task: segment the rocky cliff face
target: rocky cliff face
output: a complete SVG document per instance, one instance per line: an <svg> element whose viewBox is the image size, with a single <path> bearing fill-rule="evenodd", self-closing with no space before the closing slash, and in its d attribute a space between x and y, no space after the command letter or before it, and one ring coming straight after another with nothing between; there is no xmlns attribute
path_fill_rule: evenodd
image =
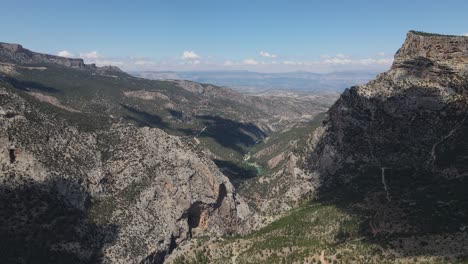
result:
<svg viewBox="0 0 468 264"><path fill-rule="evenodd" d="M277 215L276 209L287 210L298 200L311 190L308 178L293 168L296 158L289 152L301 136L295 130L308 131L305 127L321 113L326 111L336 98L334 95L313 95L277 94L273 96L252 96L242 94L228 88L186 81L156 81L133 77L114 67L95 67L91 65L80 66L82 62L75 64L73 60L32 52L16 44L0 44L0 80L8 84L16 93L33 97L37 100L61 109L65 119L77 126L95 127L110 122L118 122L132 124L137 127L148 127L159 128L172 135L181 136L197 144L197 148L209 149L212 154L211 158L236 187L237 191L248 201L258 205L257 208ZM253 148L270 136L282 139L284 134L284 140L273 140L264 147L271 145L274 151L263 151L265 155L257 155L262 164L255 159L247 160L246 156L254 156ZM261 187L255 183L249 184L248 191L245 182L257 179ZM256 196L260 187L264 195ZM262 173L262 177L254 177ZM246 198L252 194L252 199Z"/></svg>
<svg viewBox="0 0 468 264"><path fill-rule="evenodd" d="M390 70L367 84L347 89L338 101L330 110L328 119L311 140L313 147L309 160L309 165L311 170L320 172L323 181L340 179L347 180L356 171L349 171L350 168L357 169L363 166L379 168L386 167L396 170L407 168L417 170L437 171L448 177L466 176L461 164L441 164L440 157L459 143L463 143L467 112L468 92L468 37L452 37L409 32L406 40L401 49L396 53L394 63Z"/></svg>
<svg viewBox="0 0 468 264"><path fill-rule="evenodd" d="M45 63L50 63L57 64L69 67L78 68L96 68L95 65L86 65L82 59L75 59L38 53L25 49L21 45L17 44L4 43L0 43L0 56L4 59L8 58L10 62L23 64Z"/></svg>
<svg viewBox="0 0 468 264"><path fill-rule="evenodd" d="M468 38L459 36L449 36L410 31L405 42L395 56L395 61L398 63L413 57L423 57L451 64L452 66L456 68L460 67L466 71L468 55Z"/></svg>
<svg viewBox="0 0 468 264"><path fill-rule="evenodd" d="M341 196L340 205L346 204L345 209L365 218L364 231L372 237L379 237L396 248L400 254L430 254L454 257L464 254L463 248L449 241L465 241L464 226L468 218L464 190L467 186L468 164L468 43L468 37L435 35L413 31L408 33L405 43L395 56L395 60L390 70L369 83L347 89L329 111L326 121L309 140L310 148L306 155L307 159L306 166L309 171L318 175L319 193L322 197ZM448 250L434 244L437 239L454 247ZM423 236L429 241L416 241ZM427 248L417 243L430 244ZM443 233L446 238L440 238Z"/></svg>
<svg viewBox="0 0 468 264"><path fill-rule="evenodd" d="M198 147L155 128L128 126L112 119L101 121L98 127L77 125L69 120L87 119L92 117L82 113L68 111L37 100L26 93L2 87L0 91L0 189L0 232L2 239L2 259L11 263L29 263L33 261L52 263L88 263L92 262L115 263L162 263L165 257L182 241L201 233L218 233L245 232L249 227L250 211L228 180Z"/></svg>
<svg viewBox="0 0 468 264"><path fill-rule="evenodd" d="M305 203L282 218L250 235L234 239L193 241L182 245L168 258L168 263L235 263L465 263L468 258L467 245L468 202L465 195L468 185L468 119L467 38L409 32L406 42L397 54L392 68L367 84L347 89L329 111L325 120L305 142L297 141L286 164L287 170L280 168L268 177L259 177L258 181L272 181L267 184L252 184L253 193L266 192L264 206L280 210L284 201L292 201L290 193L303 194L299 188L311 190L318 197L309 203ZM278 166L278 161L286 156L287 145L272 137L270 143L253 155L264 156L271 167ZM282 191L281 196L267 197ZM304 162L300 171L296 166Z"/></svg>

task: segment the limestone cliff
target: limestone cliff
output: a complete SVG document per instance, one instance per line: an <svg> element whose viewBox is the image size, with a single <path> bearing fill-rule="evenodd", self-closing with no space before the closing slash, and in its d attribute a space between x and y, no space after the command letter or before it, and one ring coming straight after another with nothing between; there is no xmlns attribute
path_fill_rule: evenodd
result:
<svg viewBox="0 0 468 264"><path fill-rule="evenodd" d="M91 115L66 110L37 100L28 94L16 91L4 83L0 89L0 234L3 260L10 263L29 263L37 261L51 263L89 263L93 262L112 263L162 263L165 257L182 241L202 233L214 233L221 234L248 231L250 213L249 208L237 194L229 181L206 156L204 152L190 143L169 135L159 129L145 127L139 128L121 123L113 119L93 121Z"/></svg>
<svg viewBox="0 0 468 264"><path fill-rule="evenodd" d="M281 210L280 204L293 199L288 193L302 194L295 186L310 190L316 197L268 226L248 236L223 240L212 239L203 243L184 243L168 259L168 263L197 263L199 259L207 263L437 263L465 263L468 258L468 204L466 192L468 188L468 115L467 37L446 36L415 32L409 32L405 43L395 57L392 68L367 84L353 87L345 91L330 110L324 122L307 138L307 142L298 141L297 146L305 145L305 149L295 148L287 165L294 174L273 174L269 178L278 181L268 185L252 184L252 191L277 194L279 188L290 189L279 196L269 198L261 205ZM278 155L274 148L286 151L285 145L271 144L255 155L265 155L272 167L285 155ZM308 179L309 184L300 184Z"/></svg>
<svg viewBox="0 0 468 264"><path fill-rule="evenodd" d="M329 111L326 122L311 139L313 149L310 154L308 164L310 169L321 173L323 181L339 179L347 180L347 176L356 173L349 168L357 169L363 166L370 168L390 167L395 170L407 168L441 172L447 177L455 177L466 176L460 163L442 164L438 157L442 156L464 140L468 102L468 37L454 37L414 32L409 32L406 40L401 49L396 53L394 63L389 71L380 75L377 79L366 84L347 89Z"/></svg>
<svg viewBox="0 0 468 264"><path fill-rule="evenodd" d="M439 35L410 31L401 49L397 52L391 69L369 83L347 89L329 111L325 122L309 139L309 149L305 152L306 162L305 166L309 172L317 175L318 195L363 218L362 232L384 243L397 253L404 256L425 255L444 256L452 260L467 256L462 244L466 243L465 225L468 220L466 196L468 169L468 63L468 37Z"/></svg>
<svg viewBox="0 0 468 264"><path fill-rule="evenodd" d="M25 64L44 63L44 62L49 63L59 64L64 66L78 68L97 68L93 65L86 65L82 59L76 59L38 53L25 49L19 44L0 43L0 55L3 59L8 58L12 62L16 64L19 63Z"/></svg>

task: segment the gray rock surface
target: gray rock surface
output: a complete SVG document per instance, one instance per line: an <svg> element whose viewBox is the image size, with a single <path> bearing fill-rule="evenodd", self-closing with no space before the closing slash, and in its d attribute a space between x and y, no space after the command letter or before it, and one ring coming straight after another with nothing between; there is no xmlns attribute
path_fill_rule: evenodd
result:
<svg viewBox="0 0 468 264"><path fill-rule="evenodd" d="M21 252L20 248L15 248L6 259L14 262L29 263L40 256L49 263L58 262L149 263L162 263L165 257L180 242L198 234L222 234L236 232L242 233L249 230L251 214L248 207L236 193L229 181L206 156L204 152L189 143L155 128L138 128L113 121L103 128L89 129L72 125L57 112L66 113L67 111L44 103L40 103L26 94L15 92L8 88L0 88L0 184L5 191L0 194L0 208L2 212L0 232L9 244L19 243L31 249L29 253ZM76 118L86 118L83 114L69 112Z"/></svg>
<svg viewBox="0 0 468 264"><path fill-rule="evenodd" d="M455 142L464 142L467 119L468 85L468 37L445 36L414 32L409 32L406 40L401 49L396 53L394 63L390 70L369 83L347 89L329 111L326 123L309 139L310 147L308 166L311 171L320 171L323 183L339 179L346 181L362 166L379 168L384 167L403 169L438 171L448 177L459 177L466 176L465 167L460 167L461 163L452 164L450 168L438 163L438 157L448 152Z"/></svg>
<svg viewBox="0 0 468 264"><path fill-rule="evenodd" d="M345 91L329 111L325 123L308 138L308 147L305 153L306 161L304 167L310 172L319 175L313 180L317 187L316 192L320 198L362 219L361 232L372 241L378 241L395 252L399 256L442 256L450 262L466 258L466 249L461 246L467 242L465 227L468 217L466 195L468 168L468 37L439 35L410 31L401 49L397 52L391 69L367 84L353 87Z"/></svg>

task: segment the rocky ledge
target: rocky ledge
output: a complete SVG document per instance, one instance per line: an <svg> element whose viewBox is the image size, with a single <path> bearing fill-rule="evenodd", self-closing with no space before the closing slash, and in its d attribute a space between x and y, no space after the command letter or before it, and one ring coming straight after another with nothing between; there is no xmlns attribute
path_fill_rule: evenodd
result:
<svg viewBox="0 0 468 264"><path fill-rule="evenodd" d="M37 53L24 48L23 46L18 44L4 43L0 42L0 58L3 63L10 63L17 66L34 65L47 63L59 65L72 68L83 69L95 70L99 73L105 74L111 72L122 72L118 67L114 66L110 66L98 67L94 64L85 64L82 58L69 58L58 56L51 55L47 54Z"/></svg>

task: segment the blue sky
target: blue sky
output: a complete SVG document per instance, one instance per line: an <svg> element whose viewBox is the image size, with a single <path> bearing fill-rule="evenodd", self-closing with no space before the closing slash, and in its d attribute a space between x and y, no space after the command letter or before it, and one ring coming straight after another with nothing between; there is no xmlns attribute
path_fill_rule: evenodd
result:
<svg viewBox="0 0 468 264"><path fill-rule="evenodd" d="M2 8L0 20L0 41L19 43L34 51L84 58L88 62L116 65L128 70L142 69L152 70L247 70L269 72L303 70L321 72L340 70L382 70L389 66L394 53L404 40L407 31L412 29L438 33L462 35L468 33L468 1L447 0L443 1L418 0L368 1L273 1L238 0L148 1L6 1L0 0Z"/></svg>

